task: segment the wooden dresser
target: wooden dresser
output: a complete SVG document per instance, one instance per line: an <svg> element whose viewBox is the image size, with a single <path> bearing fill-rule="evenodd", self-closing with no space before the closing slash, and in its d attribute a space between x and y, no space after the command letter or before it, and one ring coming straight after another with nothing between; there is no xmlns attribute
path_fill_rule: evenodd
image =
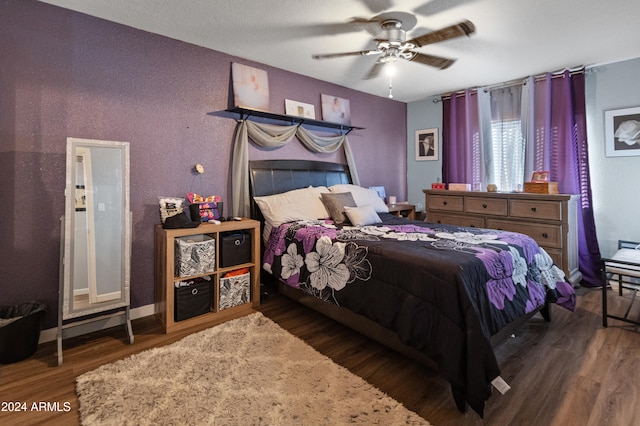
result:
<svg viewBox="0 0 640 426"><path fill-rule="evenodd" d="M577 222L578 195L519 193L501 193L431 190L425 189L426 222L431 222L470 227L477 227L518 232L531 236L552 258L563 270L571 283L576 286L582 278L579 268Z"/></svg>

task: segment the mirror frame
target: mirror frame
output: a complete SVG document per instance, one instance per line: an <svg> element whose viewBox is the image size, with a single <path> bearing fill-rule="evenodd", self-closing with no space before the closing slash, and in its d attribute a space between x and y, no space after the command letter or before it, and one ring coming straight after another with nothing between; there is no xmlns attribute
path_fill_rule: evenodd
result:
<svg viewBox="0 0 640 426"><path fill-rule="evenodd" d="M128 142L107 141L75 138L67 138L66 162L65 214L62 223L62 234L61 248L63 252L63 268L60 286L61 314L64 320L115 309L130 305L130 274L131 240L130 181L130 151ZM91 148L93 147L121 149L122 181L122 227L123 231L122 248L121 294L120 298L101 302L84 304L77 309L73 304L73 288L75 216L76 206L76 169L78 148Z"/></svg>

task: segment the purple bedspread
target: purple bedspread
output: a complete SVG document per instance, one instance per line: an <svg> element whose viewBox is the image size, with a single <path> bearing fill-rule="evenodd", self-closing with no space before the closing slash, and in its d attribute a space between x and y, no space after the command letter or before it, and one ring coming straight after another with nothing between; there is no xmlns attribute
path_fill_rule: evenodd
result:
<svg viewBox="0 0 640 426"><path fill-rule="evenodd" d="M561 271L531 237L510 232L434 224L397 218L388 214L381 214L384 224L360 227L337 227L330 221L303 221L286 223L273 229L264 254L263 267L289 285L328 302L347 308L370 319L395 332L404 343L425 353L437 362L443 375L450 383L459 409L465 412L467 403L482 416L485 402L491 394L491 381L501 374L489 339L510 322L544 305L545 301L557 303L573 311L575 306L575 293Z"/></svg>

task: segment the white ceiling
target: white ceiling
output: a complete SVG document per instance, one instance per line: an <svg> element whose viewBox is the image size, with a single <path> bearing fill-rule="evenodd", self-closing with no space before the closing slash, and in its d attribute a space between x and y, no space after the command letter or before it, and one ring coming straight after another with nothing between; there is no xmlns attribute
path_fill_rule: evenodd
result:
<svg viewBox="0 0 640 426"><path fill-rule="evenodd" d="M495 84L530 75L583 65L589 66L640 57L640 0L635 0L40 0L56 5L133 27L365 92L387 97L389 78L383 73L373 80L363 80L376 57L359 56L318 61L311 58L311 54L365 50L375 47L371 34L348 22L354 17L370 18L386 10L415 13L417 25L407 34L409 38L468 19L476 25L476 34L418 48L420 52L458 59L449 69L441 70L405 61L399 62L393 81L393 99L408 102L464 88Z"/></svg>

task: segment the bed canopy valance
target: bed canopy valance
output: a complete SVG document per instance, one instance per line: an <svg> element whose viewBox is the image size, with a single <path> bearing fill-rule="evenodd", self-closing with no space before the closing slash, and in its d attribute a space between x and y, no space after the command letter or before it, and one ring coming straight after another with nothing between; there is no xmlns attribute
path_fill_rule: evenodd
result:
<svg viewBox="0 0 640 426"><path fill-rule="evenodd" d="M250 213L250 206L248 154L249 138L257 145L264 148L278 148L290 143L294 136L311 152L320 153L332 153L343 147L345 156L351 175L352 182L359 185L358 175L352 151L346 134L331 136L319 136L299 125L277 125L255 122L247 120L240 120L237 125L233 151L232 168L232 215L247 217Z"/></svg>

